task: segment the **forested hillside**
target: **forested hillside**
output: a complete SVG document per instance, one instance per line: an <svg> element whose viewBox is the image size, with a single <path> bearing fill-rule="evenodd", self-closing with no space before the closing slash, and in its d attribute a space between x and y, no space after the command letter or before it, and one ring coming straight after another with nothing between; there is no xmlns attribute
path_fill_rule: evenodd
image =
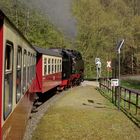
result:
<svg viewBox="0 0 140 140"><path fill-rule="evenodd" d="M73 0L73 13L77 19L78 33L75 43L71 44L69 40L65 38L63 34L54 27L39 10L35 9L35 7L29 7L19 0L0 0L0 7L16 25L23 33L32 43L42 47L64 47L71 48L74 44L75 49L79 50L82 54L84 58L85 64L85 77L95 77L96 70L95 67L95 58L97 57L101 58L102 66L102 75L106 76L107 73L106 68L106 61L111 60L117 58L116 45L119 39L124 39L125 43L123 48L121 52L121 74L128 74L140 73L140 0Z"/></svg>
<svg viewBox="0 0 140 140"><path fill-rule="evenodd" d="M103 74L106 75L106 61L116 57L116 51L115 49L117 41L122 38L125 39L125 43L123 49L122 48L121 61L121 65L122 63L121 71L125 73L127 69L128 70L127 72L133 73L139 70L140 62L140 1L138 0L74 0L73 9L73 11L77 18L78 22L78 35L76 43L78 47L79 50L81 50L84 57L85 62L86 74L87 77L95 77L95 57L100 57L103 65L102 70L103 70ZM124 70L122 69L127 68Z"/></svg>
<svg viewBox="0 0 140 140"><path fill-rule="evenodd" d="M2 9L10 19L19 29L32 43L33 44L35 44L41 47L70 47L71 45L69 41L64 36L61 32L57 30L57 28L52 25L47 19L46 16L34 7L28 7L25 3L20 1L21 0L0 0L0 9Z"/></svg>

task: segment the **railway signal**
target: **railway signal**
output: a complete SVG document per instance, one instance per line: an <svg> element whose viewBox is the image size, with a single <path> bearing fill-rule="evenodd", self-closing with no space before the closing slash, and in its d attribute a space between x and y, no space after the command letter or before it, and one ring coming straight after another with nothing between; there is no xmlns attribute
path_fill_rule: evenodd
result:
<svg viewBox="0 0 140 140"><path fill-rule="evenodd" d="M111 71L111 61L107 61L107 71Z"/></svg>
<svg viewBox="0 0 140 140"><path fill-rule="evenodd" d="M122 47L124 43L124 39L123 39L119 41L117 45L117 48L116 48L118 52L118 54L120 54L120 50Z"/></svg>
<svg viewBox="0 0 140 140"><path fill-rule="evenodd" d="M101 76L101 63L100 58L95 58L96 70L96 74L97 76L96 77L97 82L98 80Z"/></svg>
<svg viewBox="0 0 140 140"><path fill-rule="evenodd" d="M111 68L111 61L107 61L107 68Z"/></svg>
<svg viewBox="0 0 140 140"><path fill-rule="evenodd" d="M110 71L112 70L111 65L111 61L109 61L111 60L107 61L107 76L109 79Z"/></svg>

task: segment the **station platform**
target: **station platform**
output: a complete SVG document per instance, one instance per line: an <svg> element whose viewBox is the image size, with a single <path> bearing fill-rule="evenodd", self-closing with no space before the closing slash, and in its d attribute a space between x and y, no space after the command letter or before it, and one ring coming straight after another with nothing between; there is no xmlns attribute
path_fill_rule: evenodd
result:
<svg viewBox="0 0 140 140"><path fill-rule="evenodd" d="M98 87L98 83L94 82L89 82L85 81L81 86L72 88L67 90L63 96L53 105L49 108L46 114L44 115L33 134L32 140L140 140L140 129L127 118L127 116L120 111L111 103L99 93L96 89Z"/></svg>

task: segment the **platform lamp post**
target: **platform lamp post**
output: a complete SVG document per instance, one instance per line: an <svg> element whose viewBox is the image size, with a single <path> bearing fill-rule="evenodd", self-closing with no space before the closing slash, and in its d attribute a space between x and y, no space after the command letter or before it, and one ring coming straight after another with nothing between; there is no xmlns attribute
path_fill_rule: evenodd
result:
<svg viewBox="0 0 140 140"><path fill-rule="evenodd" d="M120 57L121 49L124 43L124 39L123 39L119 41L117 45L118 59L118 78L119 82L118 93L118 110L120 110Z"/></svg>

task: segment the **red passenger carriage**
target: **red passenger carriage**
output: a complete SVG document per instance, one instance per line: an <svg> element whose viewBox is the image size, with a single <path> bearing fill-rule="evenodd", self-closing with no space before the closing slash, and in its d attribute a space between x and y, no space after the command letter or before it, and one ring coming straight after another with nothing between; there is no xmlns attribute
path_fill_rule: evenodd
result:
<svg viewBox="0 0 140 140"><path fill-rule="evenodd" d="M36 82L35 91L40 93L44 93L56 87L57 87L61 84L62 76L62 58L60 54L50 49L46 49L37 47L34 47L37 52L37 56L36 73Z"/></svg>

